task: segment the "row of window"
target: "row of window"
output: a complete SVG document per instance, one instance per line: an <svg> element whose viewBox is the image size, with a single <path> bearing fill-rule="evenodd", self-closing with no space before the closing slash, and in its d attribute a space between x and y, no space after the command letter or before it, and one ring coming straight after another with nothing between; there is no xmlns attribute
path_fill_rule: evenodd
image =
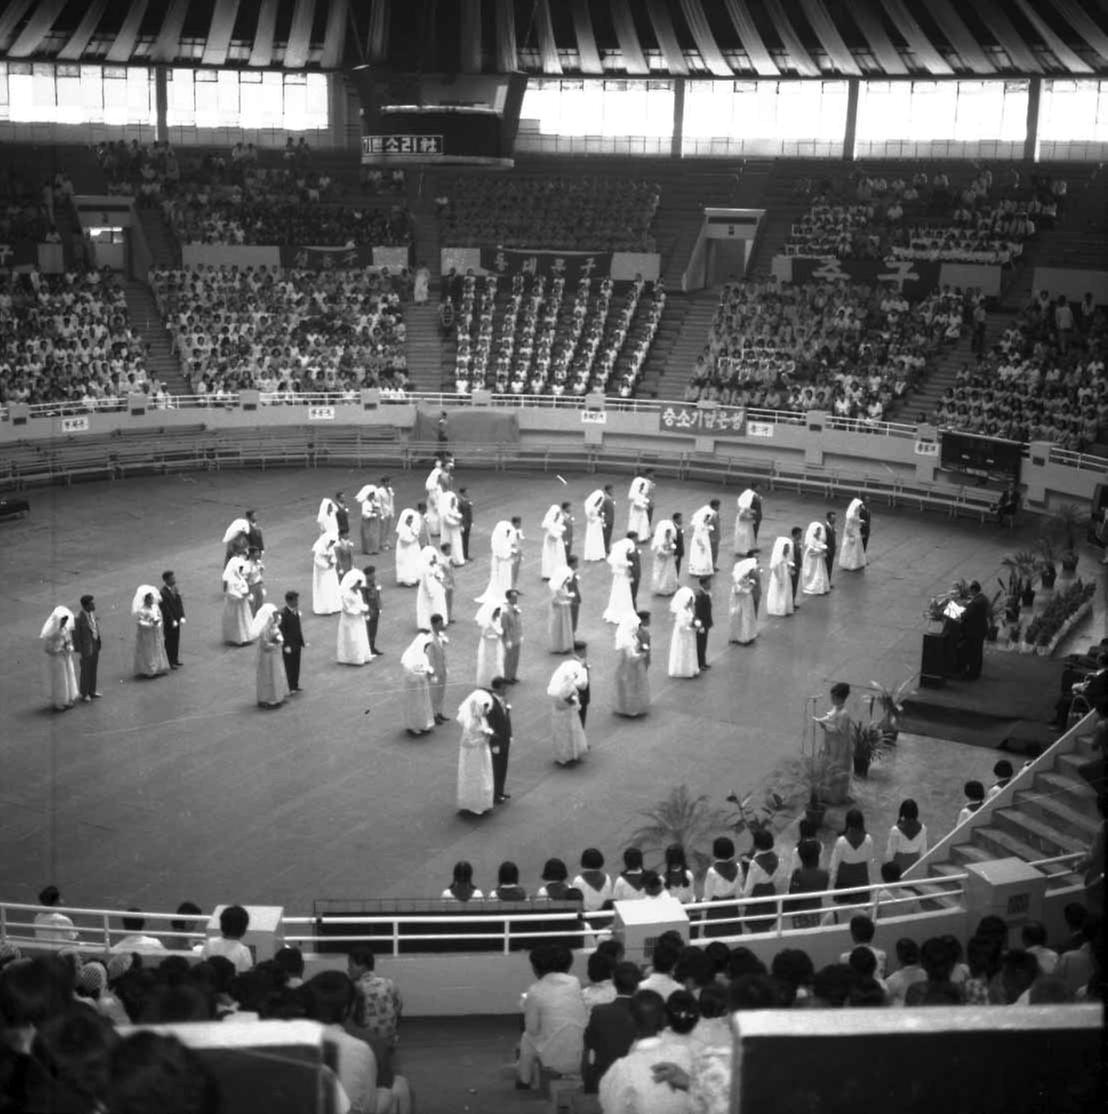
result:
<svg viewBox="0 0 1108 1114"><path fill-rule="evenodd" d="M217 127L305 131L328 127L328 78L325 74L260 70L227 70L174 68L168 71L167 124L171 127ZM139 124L152 126L157 122L154 72L151 68L68 64L0 62L0 120L15 122L124 125Z"/></svg>

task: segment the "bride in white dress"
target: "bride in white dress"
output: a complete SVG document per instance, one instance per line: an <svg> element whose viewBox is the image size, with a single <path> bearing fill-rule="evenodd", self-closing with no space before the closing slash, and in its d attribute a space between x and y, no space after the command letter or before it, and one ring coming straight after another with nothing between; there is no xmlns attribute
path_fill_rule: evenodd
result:
<svg viewBox="0 0 1108 1114"><path fill-rule="evenodd" d="M861 499L855 497L849 505L846 514L844 534L839 557L840 568L847 570L856 570L865 569L867 562L866 553L862 544L861 527L862 529L861 511L863 504Z"/></svg>
<svg viewBox="0 0 1108 1114"><path fill-rule="evenodd" d="M438 614L447 620L447 605L443 570L440 564L441 554L432 546L426 546L420 553L422 569L416 600L417 614L416 619L418 629L431 630L431 615Z"/></svg>
<svg viewBox="0 0 1108 1114"><path fill-rule="evenodd" d="M462 729L460 742L456 792L458 810L480 815L491 810L494 804L494 779L489 740L492 733L486 718L494 700L490 693L478 688L461 702L456 718Z"/></svg>
<svg viewBox="0 0 1108 1114"><path fill-rule="evenodd" d="M583 558L586 562L604 561L605 555L602 509L604 501L604 493L602 489L597 489L589 495L585 502L586 528Z"/></svg>
<svg viewBox="0 0 1108 1114"><path fill-rule="evenodd" d="M475 620L479 628L479 638L476 661L476 684L481 687L489 687L493 678L502 675L504 671L504 648L501 610L504 600L497 602L486 602L478 611Z"/></svg>
<svg viewBox="0 0 1108 1114"><path fill-rule="evenodd" d="M612 581L608 604L602 616L604 622L618 625L636 615L631 592L631 565L628 553L634 548L634 542L627 538L613 543L608 558L608 563L612 571Z"/></svg>
<svg viewBox="0 0 1108 1114"><path fill-rule="evenodd" d="M779 536L775 541L771 554L768 571L769 575L766 597L766 614L783 617L794 613L791 576L792 560L792 542L789 537Z"/></svg>
<svg viewBox="0 0 1108 1114"><path fill-rule="evenodd" d="M801 578L801 588L805 595L820 595L829 593L830 585L826 562L827 545L824 524L814 520L809 526L804 539Z"/></svg>
<svg viewBox="0 0 1108 1114"><path fill-rule="evenodd" d="M694 611L695 595L692 589L686 586L677 591L670 603L670 610L674 617L674 622L669 649L667 673L670 677L681 678L695 677L699 675L699 669L696 648L696 621Z"/></svg>

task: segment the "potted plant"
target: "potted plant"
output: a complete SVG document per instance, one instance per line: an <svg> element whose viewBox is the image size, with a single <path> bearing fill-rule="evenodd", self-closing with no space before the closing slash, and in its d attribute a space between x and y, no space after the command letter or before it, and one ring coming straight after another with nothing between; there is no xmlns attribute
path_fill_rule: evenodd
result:
<svg viewBox="0 0 1108 1114"><path fill-rule="evenodd" d="M1008 594L1010 599L1015 598L1020 606L1028 608L1033 606L1035 596L1034 579L1038 566L1038 558L1033 551L1020 551L1003 559L1002 566L1009 570Z"/></svg>
<svg viewBox="0 0 1108 1114"><path fill-rule="evenodd" d="M855 775L863 778L867 777L870 766L879 760L888 750L879 725L872 722L854 722L851 727L853 768Z"/></svg>
<svg viewBox="0 0 1108 1114"><path fill-rule="evenodd" d="M1053 590L1057 576L1058 549L1053 539L1047 534L1039 538L1037 545L1040 561L1038 568L1041 590L1046 591Z"/></svg>
<svg viewBox="0 0 1108 1114"><path fill-rule="evenodd" d="M1060 506L1054 515L1054 521L1062 537L1063 550L1060 555L1061 574L1062 580L1073 579L1079 561L1076 546L1077 537L1088 525L1088 515L1080 504L1070 502Z"/></svg>
<svg viewBox="0 0 1108 1114"><path fill-rule="evenodd" d="M876 681L870 681L867 687L871 694L869 698L869 707L871 718L876 708L881 713L877 723L884 741L888 745L895 745L899 733L900 725L899 718L903 710L904 699L913 689L915 675L909 677L890 689Z"/></svg>
<svg viewBox="0 0 1108 1114"><path fill-rule="evenodd" d="M767 790L759 796L757 791L740 798L734 791L725 799L737 809L738 816L731 824L731 829L738 835L748 832L752 834L760 829L773 831L775 818L789 807L787 802L779 792L774 790Z"/></svg>
<svg viewBox="0 0 1108 1114"><path fill-rule="evenodd" d="M690 866L701 874L712 860L705 850L716 836L732 827L733 817L721 808L711 805L709 797L705 794L694 797L686 784L671 789L668 796L647 809L641 810L638 815L646 820L629 838L629 844L636 847L652 849L660 853L670 844L677 843L684 847Z"/></svg>
<svg viewBox="0 0 1108 1114"><path fill-rule="evenodd" d="M996 642L998 637L999 630L998 609L998 604L1003 592L999 589L989 601L987 616L988 623L986 635L987 642Z"/></svg>
<svg viewBox="0 0 1108 1114"><path fill-rule="evenodd" d="M805 818L817 829L823 826L832 773L832 766L827 755L818 751L787 758L775 769L767 780L766 800L778 800L782 811L793 811L803 807Z"/></svg>

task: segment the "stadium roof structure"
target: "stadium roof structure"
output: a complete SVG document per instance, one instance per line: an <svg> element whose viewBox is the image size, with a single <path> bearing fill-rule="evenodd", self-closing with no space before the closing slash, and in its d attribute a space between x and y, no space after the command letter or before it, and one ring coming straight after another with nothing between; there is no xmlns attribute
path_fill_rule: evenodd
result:
<svg viewBox="0 0 1108 1114"><path fill-rule="evenodd" d="M520 70L536 76L665 78L675 76L730 78L1089 76L1108 75L1108 0L754 0L141 0L0 0L0 59L38 61L339 69L368 62L410 72L505 73Z"/></svg>

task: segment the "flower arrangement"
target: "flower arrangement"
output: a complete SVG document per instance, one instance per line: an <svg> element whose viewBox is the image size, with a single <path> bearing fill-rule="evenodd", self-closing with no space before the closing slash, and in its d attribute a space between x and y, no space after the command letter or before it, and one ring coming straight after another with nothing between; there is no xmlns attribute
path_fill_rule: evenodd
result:
<svg viewBox="0 0 1108 1114"><path fill-rule="evenodd" d="M1031 621L1026 628L1025 639L1027 643L1040 648L1046 648L1058 634L1064 624L1068 620L1091 598L1095 591L1095 583L1085 583L1078 579L1067 586L1057 591L1044 610Z"/></svg>

